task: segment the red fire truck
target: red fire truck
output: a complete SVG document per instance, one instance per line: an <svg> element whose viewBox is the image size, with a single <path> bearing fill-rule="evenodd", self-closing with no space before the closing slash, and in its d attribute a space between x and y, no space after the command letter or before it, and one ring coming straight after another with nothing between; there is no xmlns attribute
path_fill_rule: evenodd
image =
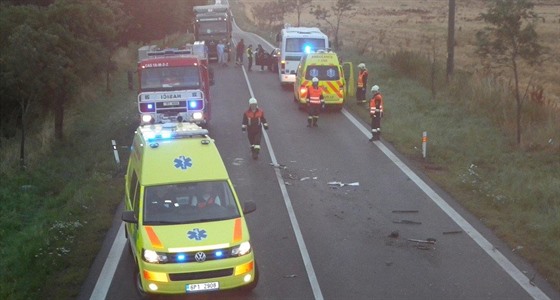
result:
<svg viewBox="0 0 560 300"><path fill-rule="evenodd" d="M139 60L137 69L139 82L138 107L141 119L141 124L178 122L192 122L204 127L208 126L210 119L210 87L213 83L212 73L209 68L207 48L203 42L196 42L192 44L187 44L185 49L170 49L158 50L153 46L144 46L139 49Z"/></svg>

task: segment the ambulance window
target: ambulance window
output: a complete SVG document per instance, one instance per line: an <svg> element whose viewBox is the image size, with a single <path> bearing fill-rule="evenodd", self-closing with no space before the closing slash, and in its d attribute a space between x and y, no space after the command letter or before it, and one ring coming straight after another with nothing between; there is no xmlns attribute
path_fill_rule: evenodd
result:
<svg viewBox="0 0 560 300"><path fill-rule="evenodd" d="M305 77L308 81L313 79L313 77L317 77L320 81L326 81L339 80L340 76L338 67L334 66L328 66L315 65L311 66L308 66L307 69Z"/></svg>
<svg viewBox="0 0 560 300"><path fill-rule="evenodd" d="M133 207L137 206L137 202L138 186L138 179L136 173L137 172L132 171L132 174L129 185L129 198Z"/></svg>

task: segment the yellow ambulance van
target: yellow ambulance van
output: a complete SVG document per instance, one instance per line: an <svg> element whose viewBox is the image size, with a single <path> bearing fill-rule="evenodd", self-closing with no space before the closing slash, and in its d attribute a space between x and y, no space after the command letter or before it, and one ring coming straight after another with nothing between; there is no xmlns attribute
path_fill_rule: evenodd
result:
<svg viewBox="0 0 560 300"><path fill-rule="evenodd" d="M137 292L143 297L155 294L187 294L239 288L251 291L258 283L258 273L245 216L257 208L252 200L241 204L213 139L208 136L208 131L192 123L142 124L135 132L125 179L125 210L121 216L126 225L126 235L135 263L135 273Z"/></svg>
<svg viewBox="0 0 560 300"><path fill-rule="evenodd" d="M324 94L324 100L327 107L331 107L339 110L343 107L345 99L345 82L343 68L336 53L329 51L320 50L315 52L305 54L301 59L296 74L296 80L294 84L294 101L302 108L306 106L307 88L312 84L311 82L314 77L318 77L319 85L322 89Z"/></svg>

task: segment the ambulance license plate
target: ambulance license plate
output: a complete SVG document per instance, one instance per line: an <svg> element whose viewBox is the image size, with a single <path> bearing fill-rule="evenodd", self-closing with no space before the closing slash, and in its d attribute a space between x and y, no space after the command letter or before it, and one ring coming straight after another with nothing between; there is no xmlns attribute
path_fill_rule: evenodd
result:
<svg viewBox="0 0 560 300"><path fill-rule="evenodd" d="M219 282L206 282L208 283L192 284L187 284L186 287L186 292L189 293L201 291L219 290Z"/></svg>
<svg viewBox="0 0 560 300"><path fill-rule="evenodd" d="M178 106L179 104L179 102L165 102L164 101L163 106Z"/></svg>

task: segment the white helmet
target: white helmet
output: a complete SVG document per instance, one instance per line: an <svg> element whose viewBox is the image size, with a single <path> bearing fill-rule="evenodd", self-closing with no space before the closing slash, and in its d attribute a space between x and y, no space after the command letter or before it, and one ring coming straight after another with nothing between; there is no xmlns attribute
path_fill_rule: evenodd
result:
<svg viewBox="0 0 560 300"><path fill-rule="evenodd" d="M312 83L318 83L319 81L317 77L313 77L312 79Z"/></svg>
<svg viewBox="0 0 560 300"><path fill-rule="evenodd" d="M359 65L358 63L358 68L363 70L363 69L367 68L366 67L364 63L360 63Z"/></svg>
<svg viewBox="0 0 560 300"><path fill-rule="evenodd" d="M250 105L253 104L257 104L257 99L256 99L253 97L249 99L249 103Z"/></svg>
<svg viewBox="0 0 560 300"><path fill-rule="evenodd" d="M379 90L379 86L378 85L374 85L373 87L372 85L371 91L374 92L378 92Z"/></svg>

